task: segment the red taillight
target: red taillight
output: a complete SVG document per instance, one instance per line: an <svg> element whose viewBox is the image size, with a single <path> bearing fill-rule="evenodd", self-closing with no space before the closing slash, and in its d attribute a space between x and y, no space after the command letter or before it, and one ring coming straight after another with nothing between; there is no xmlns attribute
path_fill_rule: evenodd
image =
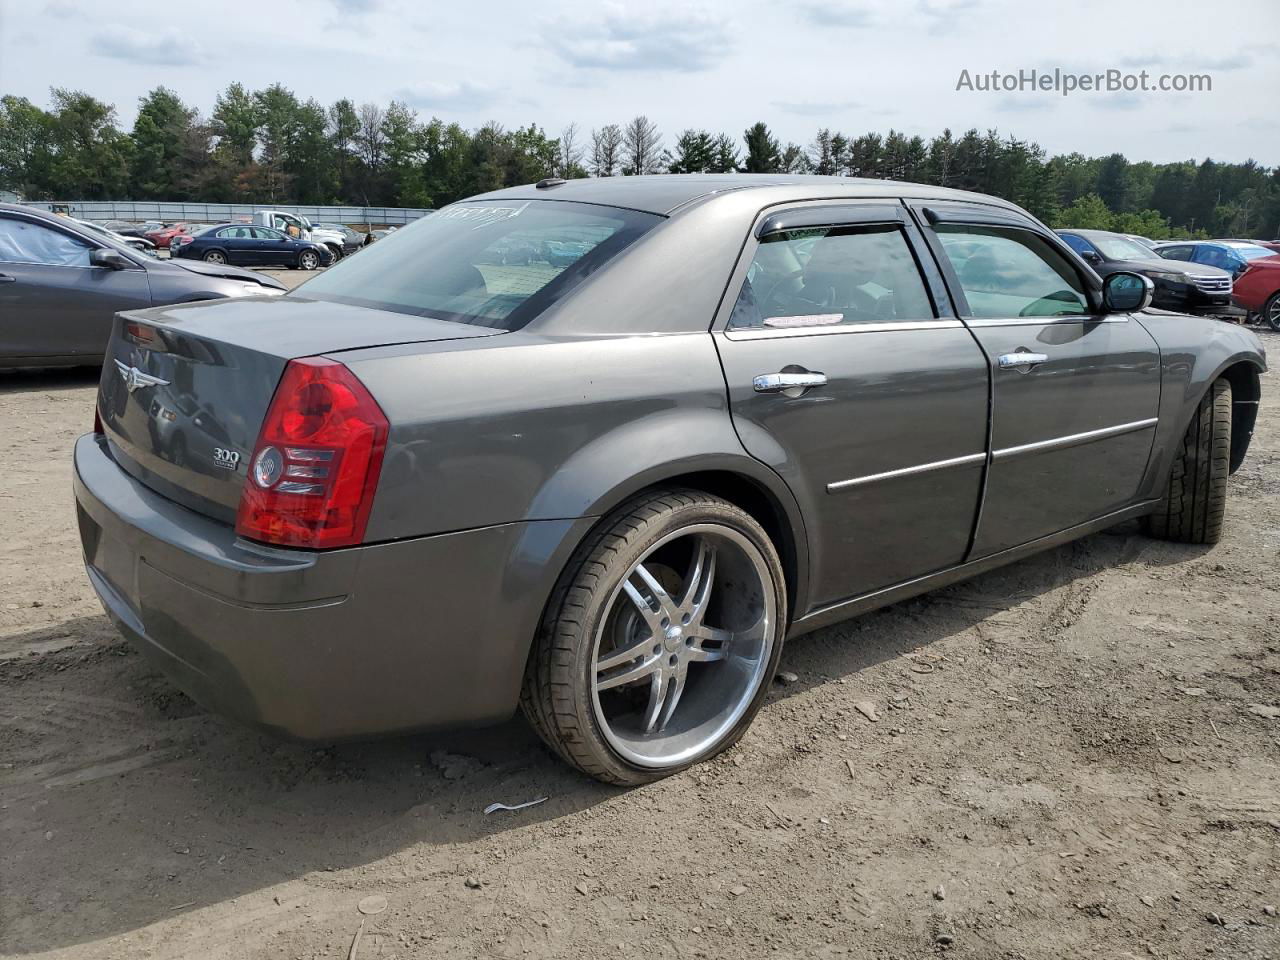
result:
<svg viewBox="0 0 1280 960"><path fill-rule="evenodd" d="M367 389L344 364L314 357L293 360L288 364L272 400L251 459L238 510L236 529L239 536L272 544L319 549L354 545L362 542L379 475L388 432L387 419Z"/></svg>

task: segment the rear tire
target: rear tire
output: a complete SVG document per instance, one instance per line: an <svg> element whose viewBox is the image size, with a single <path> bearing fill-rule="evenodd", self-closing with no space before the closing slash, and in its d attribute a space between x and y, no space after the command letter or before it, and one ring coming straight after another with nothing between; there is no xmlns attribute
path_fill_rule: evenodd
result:
<svg viewBox="0 0 1280 960"><path fill-rule="evenodd" d="M203 255L203 261L213 264L227 264L227 255L220 250L210 250Z"/></svg>
<svg viewBox="0 0 1280 960"><path fill-rule="evenodd" d="M1184 543L1215 544L1221 539L1224 523L1231 450L1232 394L1230 383L1225 378L1215 381L1200 403L1175 456L1165 497L1157 512L1145 518L1145 529L1152 536Z"/></svg>
<svg viewBox="0 0 1280 960"><path fill-rule="evenodd" d="M520 706L545 743L568 764L605 783L628 786L655 781L720 753L740 738L765 701L781 654L787 609L784 572L769 536L749 514L730 503L698 491L681 489L646 494L618 508L575 552L549 602L526 668Z"/></svg>
<svg viewBox="0 0 1280 960"><path fill-rule="evenodd" d="M1268 327L1274 331L1280 332L1280 291L1278 291L1268 299L1261 312L1260 318Z"/></svg>

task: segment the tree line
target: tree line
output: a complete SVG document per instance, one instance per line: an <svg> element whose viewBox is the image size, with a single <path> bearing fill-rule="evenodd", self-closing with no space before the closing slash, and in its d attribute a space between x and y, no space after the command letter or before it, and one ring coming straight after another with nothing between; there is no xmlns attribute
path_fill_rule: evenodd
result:
<svg viewBox="0 0 1280 960"><path fill-rule="evenodd" d="M851 136L823 127L807 146L781 142L763 121L750 126L739 139L721 130L685 129L669 145L655 123L645 116L585 131L572 123L554 137L535 124L511 130L492 122L475 129L420 115L407 104L303 101L279 83L254 92L234 82L219 95L207 119L168 88L158 87L141 98L132 131L121 130L114 106L81 91L53 87L47 110L17 95L0 96L0 186L30 199L118 199L436 207L482 192L552 176L573 177L669 173L786 172L907 180L981 192L1012 200L1051 225L1116 230L1153 236L1280 236L1280 168L1208 160L1167 163L1131 162L1119 152L1097 158L1076 153L1049 155L1038 144L992 130L944 131L928 140L895 130Z"/></svg>

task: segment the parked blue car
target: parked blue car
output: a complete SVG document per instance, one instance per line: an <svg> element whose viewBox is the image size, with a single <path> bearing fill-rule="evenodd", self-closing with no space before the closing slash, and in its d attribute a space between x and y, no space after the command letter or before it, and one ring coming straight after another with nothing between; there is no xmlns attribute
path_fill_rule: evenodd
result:
<svg viewBox="0 0 1280 960"><path fill-rule="evenodd" d="M180 235L171 242L171 256L189 259L198 259L217 264L229 264L252 267L267 266L284 266L295 269L313 270L332 261L332 255L324 245L295 239L276 229L246 224L222 224L212 226L192 235Z"/></svg>

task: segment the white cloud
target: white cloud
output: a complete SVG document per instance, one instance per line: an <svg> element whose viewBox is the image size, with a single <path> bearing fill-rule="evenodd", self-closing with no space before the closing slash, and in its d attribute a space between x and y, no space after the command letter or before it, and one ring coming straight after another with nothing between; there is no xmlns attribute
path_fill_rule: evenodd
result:
<svg viewBox="0 0 1280 960"><path fill-rule="evenodd" d="M111 26L94 34L90 39L90 50L98 55L137 64L158 65L185 65L200 57L201 49L197 42L175 30L168 30L158 34L148 33L119 26Z"/></svg>
<svg viewBox="0 0 1280 960"><path fill-rule="evenodd" d="M670 11L644 11L614 6L608 8L594 19L562 18L547 25L542 34L545 44L571 67L582 69L694 72L712 69L727 55L731 47L726 21L690 10Z"/></svg>
<svg viewBox="0 0 1280 960"><path fill-rule="evenodd" d="M471 83L467 81L454 82L427 82L399 90L396 97L419 109L466 113L487 108L497 101L499 92L492 88Z"/></svg>

